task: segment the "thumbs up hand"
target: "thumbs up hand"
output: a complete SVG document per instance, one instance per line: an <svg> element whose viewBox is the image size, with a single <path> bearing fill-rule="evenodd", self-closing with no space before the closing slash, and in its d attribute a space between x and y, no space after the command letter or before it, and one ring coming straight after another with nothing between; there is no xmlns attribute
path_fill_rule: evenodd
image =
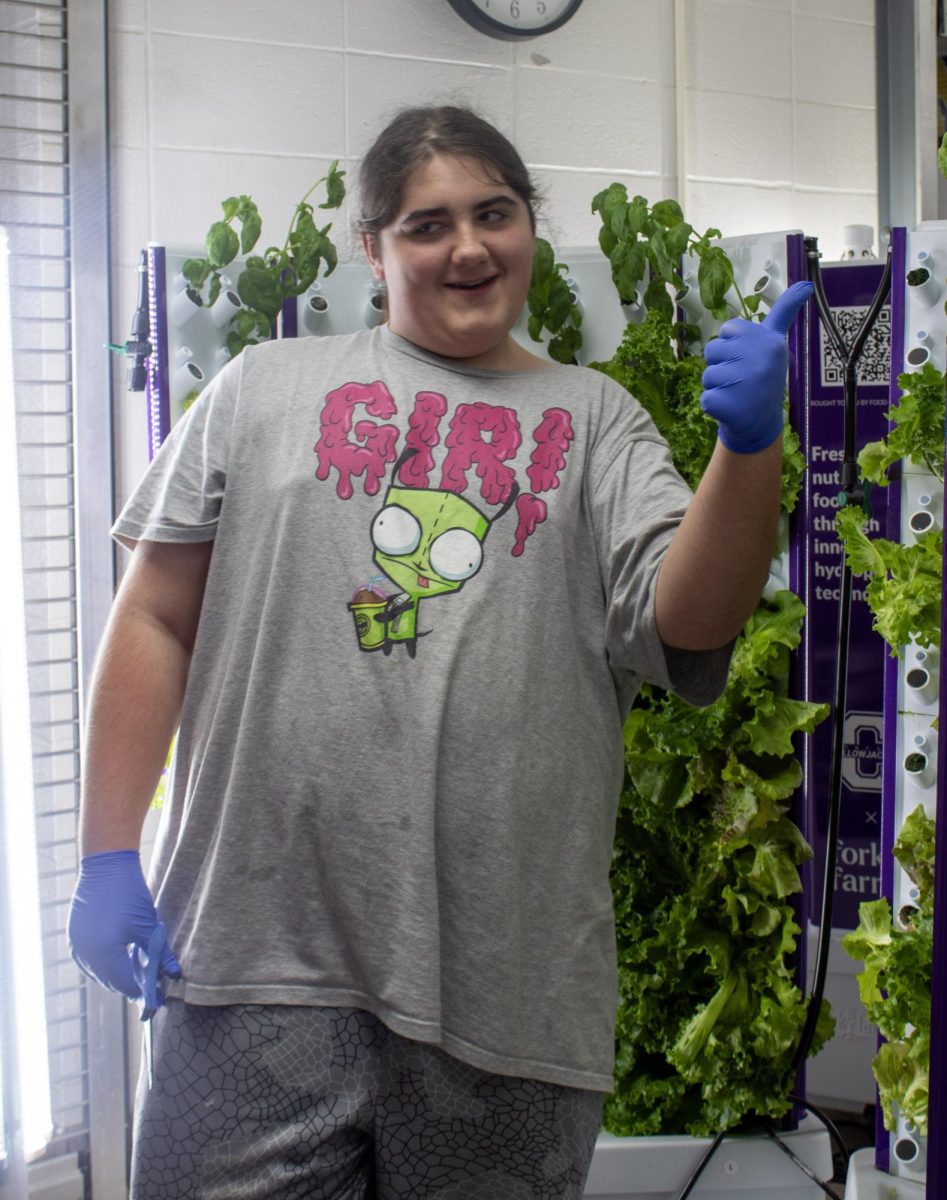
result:
<svg viewBox="0 0 947 1200"><path fill-rule="evenodd" d="M781 294L761 324L737 318L724 322L717 337L705 347L706 368L702 377L704 390L700 402L702 409L718 422L718 437L730 451L747 454L761 451L774 442L781 432L788 363L786 336L797 314L814 290L811 283L800 281Z"/></svg>

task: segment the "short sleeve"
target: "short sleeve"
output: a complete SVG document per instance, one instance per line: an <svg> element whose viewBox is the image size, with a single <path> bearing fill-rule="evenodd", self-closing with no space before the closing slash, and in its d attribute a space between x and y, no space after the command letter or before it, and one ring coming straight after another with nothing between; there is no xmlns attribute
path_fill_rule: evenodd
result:
<svg viewBox="0 0 947 1200"><path fill-rule="evenodd" d="M214 540L225 490L233 419L242 366L240 358L232 361L209 383L192 406L175 425L111 528L112 537L129 547L141 540L189 543Z"/></svg>
<svg viewBox="0 0 947 1200"><path fill-rule="evenodd" d="M674 466L668 446L648 420L640 423L611 460L591 494L592 513L606 605L606 647L611 667L621 685L624 677L631 679L633 688L640 680L670 690L697 707L713 702L725 686L733 644L709 651L687 651L664 646L657 631L654 596L662 558L687 509L693 494ZM630 397L627 403L639 407Z"/></svg>

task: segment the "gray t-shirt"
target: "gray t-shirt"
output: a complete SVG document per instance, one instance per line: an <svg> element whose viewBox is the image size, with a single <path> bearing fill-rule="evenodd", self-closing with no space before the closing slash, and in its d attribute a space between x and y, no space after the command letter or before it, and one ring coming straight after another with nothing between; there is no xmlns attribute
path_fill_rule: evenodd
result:
<svg viewBox="0 0 947 1200"><path fill-rule="evenodd" d="M622 723L642 679L673 688L695 704L712 701L724 684L730 649L704 654L673 653L673 676L653 621L654 585L660 558L690 498L647 414L622 388L594 370L565 366L516 372L473 369L431 355L381 328L348 336L284 340L248 350L223 370L173 431L113 528L120 541L215 541L152 875L158 905L184 973L168 992L196 1004L279 1003L362 1007L405 1036L434 1043L481 1069L610 1091L617 984L609 866L623 766Z"/></svg>

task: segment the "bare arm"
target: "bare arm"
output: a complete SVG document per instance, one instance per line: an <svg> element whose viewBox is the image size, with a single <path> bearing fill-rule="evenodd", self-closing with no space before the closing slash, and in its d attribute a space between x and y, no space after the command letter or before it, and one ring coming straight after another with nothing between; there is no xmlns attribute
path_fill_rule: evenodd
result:
<svg viewBox="0 0 947 1200"><path fill-rule="evenodd" d="M90 691L83 758L80 828L81 855L120 849L138 849L145 814L159 780L180 714L213 543L175 543L139 542L120 587L98 653Z"/></svg>
<svg viewBox="0 0 947 1200"><path fill-rule="evenodd" d="M656 617L659 634L667 645L690 651L719 648L735 637L760 600L775 550L780 507L782 442L778 437L775 443L755 454L732 453L719 441L689 509L666 552L657 581Z"/></svg>

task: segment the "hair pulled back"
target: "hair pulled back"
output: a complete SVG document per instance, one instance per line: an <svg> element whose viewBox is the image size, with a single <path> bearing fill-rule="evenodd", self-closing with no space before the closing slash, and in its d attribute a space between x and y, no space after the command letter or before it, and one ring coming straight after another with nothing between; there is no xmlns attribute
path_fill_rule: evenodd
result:
<svg viewBox="0 0 947 1200"><path fill-rule="evenodd" d="M506 137L471 109L456 105L410 107L400 111L378 136L361 163L359 171L361 214L358 224L363 233L377 234L394 220L410 177L435 154L474 158L498 173L504 181L526 204L534 232L536 224L534 208L537 191L519 154Z"/></svg>

